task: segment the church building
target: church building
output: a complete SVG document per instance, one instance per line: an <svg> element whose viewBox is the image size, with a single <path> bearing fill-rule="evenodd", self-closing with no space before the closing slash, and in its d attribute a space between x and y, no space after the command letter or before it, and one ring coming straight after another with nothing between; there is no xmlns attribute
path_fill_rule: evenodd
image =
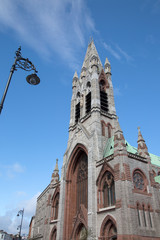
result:
<svg viewBox="0 0 160 240"><path fill-rule="evenodd" d="M160 158L148 152L148 148L142 135L140 129L138 129L137 148L131 146L125 139L119 123L115 108L113 88L111 76L111 65L107 58L103 67L95 46L93 41L90 41L82 67L80 76L75 72L72 83L72 91L71 108L69 128L69 136L67 149L64 155L60 180L59 178L58 159L52 175L51 181L44 191L40 195L37 200L36 214L32 220L29 239L50 240L88 240L86 239L99 240L160 240Z"/></svg>

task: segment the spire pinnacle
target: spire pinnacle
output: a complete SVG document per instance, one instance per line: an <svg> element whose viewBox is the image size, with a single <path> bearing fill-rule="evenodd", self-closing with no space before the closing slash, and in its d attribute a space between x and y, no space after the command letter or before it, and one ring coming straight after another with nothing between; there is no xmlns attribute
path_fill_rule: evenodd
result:
<svg viewBox="0 0 160 240"><path fill-rule="evenodd" d="M144 139L141 133L140 128L139 126L138 129L138 141L137 139L138 147L138 152L140 156L148 158L149 156L148 149Z"/></svg>
<svg viewBox="0 0 160 240"><path fill-rule="evenodd" d="M59 172L58 165L58 159L56 159L56 165L54 171L54 172L57 171Z"/></svg>
<svg viewBox="0 0 160 240"><path fill-rule="evenodd" d="M73 77L73 79L78 79L78 75L76 70Z"/></svg>
<svg viewBox="0 0 160 240"><path fill-rule="evenodd" d="M106 56L105 65L108 64L110 65L110 63L107 57Z"/></svg>
<svg viewBox="0 0 160 240"><path fill-rule="evenodd" d="M118 117L116 123L115 127L114 140L114 155L116 156L118 154L126 154L127 151L124 137L123 132L121 129L118 119Z"/></svg>
<svg viewBox="0 0 160 240"><path fill-rule="evenodd" d="M106 56L105 65L105 73L111 73L111 66L109 61L107 57Z"/></svg>
<svg viewBox="0 0 160 240"><path fill-rule="evenodd" d="M52 176L51 183L55 183L59 181L59 174L58 163L58 159L56 159L56 163L55 168L52 174Z"/></svg>

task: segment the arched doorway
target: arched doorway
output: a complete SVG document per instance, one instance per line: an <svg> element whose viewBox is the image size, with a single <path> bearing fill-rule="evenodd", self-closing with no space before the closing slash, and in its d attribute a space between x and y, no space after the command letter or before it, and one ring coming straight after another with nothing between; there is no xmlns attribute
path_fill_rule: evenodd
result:
<svg viewBox="0 0 160 240"><path fill-rule="evenodd" d="M50 239L51 240L56 240L57 232L57 231L56 227L54 227L51 232Z"/></svg>
<svg viewBox="0 0 160 240"><path fill-rule="evenodd" d="M100 236L101 234L100 239L107 240L116 240L117 238L117 229L115 221L111 216L107 216L103 221L101 227Z"/></svg>
<svg viewBox="0 0 160 240"><path fill-rule="evenodd" d="M70 158L70 163L69 163L67 172L66 177L66 183L65 204L65 219L64 232L63 239L68 240L71 236L75 230L75 221L80 211L87 212L88 206L88 160L87 151L83 145L77 145L77 146L74 150ZM84 219L85 223L87 223L87 219ZM75 238L77 239L79 240L79 238Z"/></svg>

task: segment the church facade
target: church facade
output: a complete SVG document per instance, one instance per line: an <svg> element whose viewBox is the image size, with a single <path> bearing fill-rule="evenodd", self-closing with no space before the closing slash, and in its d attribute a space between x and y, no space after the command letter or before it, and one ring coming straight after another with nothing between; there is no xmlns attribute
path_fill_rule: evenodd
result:
<svg viewBox="0 0 160 240"><path fill-rule="evenodd" d="M67 149L64 155L60 181L59 178L58 159L52 175L51 182L38 198L36 212L34 219L34 223L29 226L34 226L31 232L30 239L53 240L84 240L88 239L107 240L145 240L160 239L160 158L154 155L149 153L147 147L139 128L138 135L137 148L132 147L125 139L122 131L120 127L116 113L111 75L111 67L107 57L104 68L103 67L93 41L91 41L88 47L81 71L80 78L75 71L72 83L72 90L71 109L69 129L69 136Z"/></svg>

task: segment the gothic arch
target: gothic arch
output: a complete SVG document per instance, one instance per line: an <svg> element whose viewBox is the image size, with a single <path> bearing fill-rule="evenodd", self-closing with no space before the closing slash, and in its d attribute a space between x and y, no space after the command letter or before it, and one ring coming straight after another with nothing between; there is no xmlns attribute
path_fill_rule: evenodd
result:
<svg viewBox="0 0 160 240"><path fill-rule="evenodd" d="M51 220L56 220L58 217L59 203L60 189L58 185L57 188L56 188L52 198L51 201Z"/></svg>
<svg viewBox="0 0 160 240"><path fill-rule="evenodd" d="M80 210L81 206L82 205L86 210L88 207L88 156L88 152L85 146L81 144L77 144L75 148L73 150L71 154L69 159L69 163L67 167L66 179L65 198L65 207L64 220L65 218L64 225L64 232L63 239L69 239L73 231L73 226L74 226L73 222L75 221L76 216ZM79 182L79 178L81 178L80 180ZM83 174L80 173L83 172Z"/></svg>
<svg viewBox="0 0 160 240"><path fill-rule="evenodd" d="M99 77L99 83L101 91L106 91L106 88L109 88L109 84L105 73L103 69L102 70Z"/></svg>
<svg viewBox="0 0 160 240"><path fill-rule="evenodd" d="M86 234L87 232L87 216L88 212L87 211L84 207L85 206L81 206L80 212L77 215L75 219L75 221L71 236L71 240L72 239L78 240L82 238L80 238L80 233L83 227L84 228L86 229Z"/></svg>
<svg viewBox="0 0 160 240"><path fill-rule="evenodd" d="M98 176L96 183L98 187L97 192L97 205L98 211L100 208L104 208L115 204L115 186L114 175L114 171L111 166L107 163L104 163Z"/></svg>
<svg viewBox="0 0 160 240"><path fill-rule="evenodd" d="M100 231L100 235L99 240L103 240L107 239L108 240L112 240L117 239L117 228L115 219L112 216L108 215L104 218L104 219L101 226Z"/></svg>
<svg viewBox="0 0 160 240"><path fill-rule="evenodd" d="M82 153L82 151L86 153L87 156L88 154L87 148L83 145L81 144L77 144L74 148L69 158L69 163L67 167L66 181L71 181L71 175L73 172L74 168L76 164L75 160L78 156L78 153L79 155L81 151Z"/></svg>
<svg viewBox="0 0 160 240"><path fill-rule="evenodd" d="M97 179L96 184L98 187L99 188L101 188L101 185L102 179L106 171L107 171L111 172L114 177L114 171L112 167L106 162L105 162L102 167L99 174Z"/></svg>
<svg viewBox="0 0 160 240"><path fill-rule="evenodd" d="M56 226L54 226L51 232L49 240L56 240L57 230Z"/></svg>

